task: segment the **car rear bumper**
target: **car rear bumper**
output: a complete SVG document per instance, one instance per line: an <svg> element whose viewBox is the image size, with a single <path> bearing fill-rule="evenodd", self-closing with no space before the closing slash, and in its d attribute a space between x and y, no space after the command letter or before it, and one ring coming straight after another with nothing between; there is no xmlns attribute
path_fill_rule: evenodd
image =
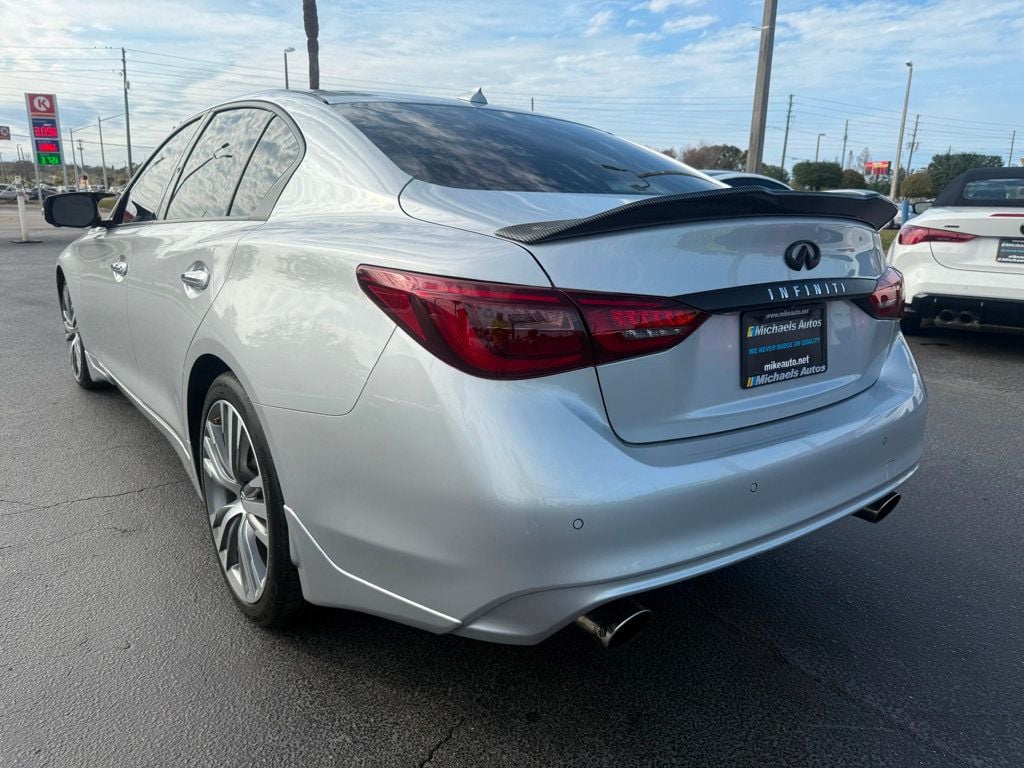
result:
<svg viewBox="0 0 1024 768"><path fill-rule="evenodd" d="M610 431L592 369L522 382L484 381L449 369L401 334L395 334L352 413L336 417L260 407L288 506L293 559L298 563L305 595L311 602L365 611L436 632L454 632L478 639L523 644L538 642L599 603L688 578L772 548L845 516L891 490L915 470L922 451L926 402L924 386L905 342L898 338L874 387L844 401L797 417L707 437L645 445L624 444Z"/></svg>
<svg viewBox="0 0 1024 768"><path fill-rule="evenodd" d="M918 294L906 307L905 313L907 317L933 321L937 326L964 328L974 327L1024 330L1024 300L993 299L969 295L948 294L944 295Z"/></svg>

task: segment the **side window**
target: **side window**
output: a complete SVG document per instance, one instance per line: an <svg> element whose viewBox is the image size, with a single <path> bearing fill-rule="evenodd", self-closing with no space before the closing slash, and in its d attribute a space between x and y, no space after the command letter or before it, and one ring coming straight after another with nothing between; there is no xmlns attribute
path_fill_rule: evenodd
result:
<svg viewBox="0 0 1024 768"><path fill-rule="evenodd" d="M179 178L166 215L166 219L193 219L223 217L227 215L229 205L241 172L263 128L272 116L265 110L242 108L220 112L214 115L196 144Z"/></svg>
<svg viewBox="0 0 1024 768"><path fill-rule="evenodd" d="M259 142L246 169L230 209L230 216L244 217L252 215L267 194L276 183L287 171L299 156L299 143L289 126L280 117L275 117L267 128Z"/></svg>
<svg viewBox="0 0 1024 768"><path fill-rule="evenodd" d="M191 140L200 122L196 120L181 129L164 144L131 187L121 220L123 224L138 223L155 220L166 188L174 170L178 167L182 154Z"/></svg>

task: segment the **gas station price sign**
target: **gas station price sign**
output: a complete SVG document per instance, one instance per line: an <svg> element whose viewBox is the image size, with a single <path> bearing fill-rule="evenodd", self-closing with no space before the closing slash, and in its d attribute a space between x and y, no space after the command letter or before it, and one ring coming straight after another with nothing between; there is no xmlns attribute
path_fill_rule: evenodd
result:
<svg viewBox="0 0 1024 768"><path fill-rule="evenodd" d="M51 118L42 118L32 117L31 126L37 164L41 166L62 165L61 147L56 120Z"/></svg>
<svg viewBox="0 0 1024 768"><path fill-rule="evenodd" d="M45 118L32 118L31 123L33 139L58 139L59 135L55 119Z"/></svg>
<svg viewBox="0 0 1024 768"><path fill-rule="evenodd" d="M59 166L63 164L59 119L55 94L44 94L26 93L25 98L37 166Z"/></svg>

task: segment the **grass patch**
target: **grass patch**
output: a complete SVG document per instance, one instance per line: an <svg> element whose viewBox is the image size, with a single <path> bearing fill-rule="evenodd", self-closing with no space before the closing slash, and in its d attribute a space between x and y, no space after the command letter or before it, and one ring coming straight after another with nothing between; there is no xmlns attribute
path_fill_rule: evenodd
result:
<svg viewBox="0 0 1024 768"><path fill-rule="evenodd" d="M883 252L887 253L890 246L898 233L897 229L885 228L880 233L882 242Z"/></svg>

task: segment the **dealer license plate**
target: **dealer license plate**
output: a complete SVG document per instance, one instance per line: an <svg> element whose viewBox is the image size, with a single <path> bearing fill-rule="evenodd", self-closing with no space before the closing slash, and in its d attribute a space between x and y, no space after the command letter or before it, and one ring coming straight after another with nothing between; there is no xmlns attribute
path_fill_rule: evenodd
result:
<svg viewBox="0 0 1024 768"><path fill-rule="evenodd" d="M827 369L826 304L820 303L788 307L782 307L744 312L741 316L741 385L744 389L773 384L824 373Z"/></svg>

